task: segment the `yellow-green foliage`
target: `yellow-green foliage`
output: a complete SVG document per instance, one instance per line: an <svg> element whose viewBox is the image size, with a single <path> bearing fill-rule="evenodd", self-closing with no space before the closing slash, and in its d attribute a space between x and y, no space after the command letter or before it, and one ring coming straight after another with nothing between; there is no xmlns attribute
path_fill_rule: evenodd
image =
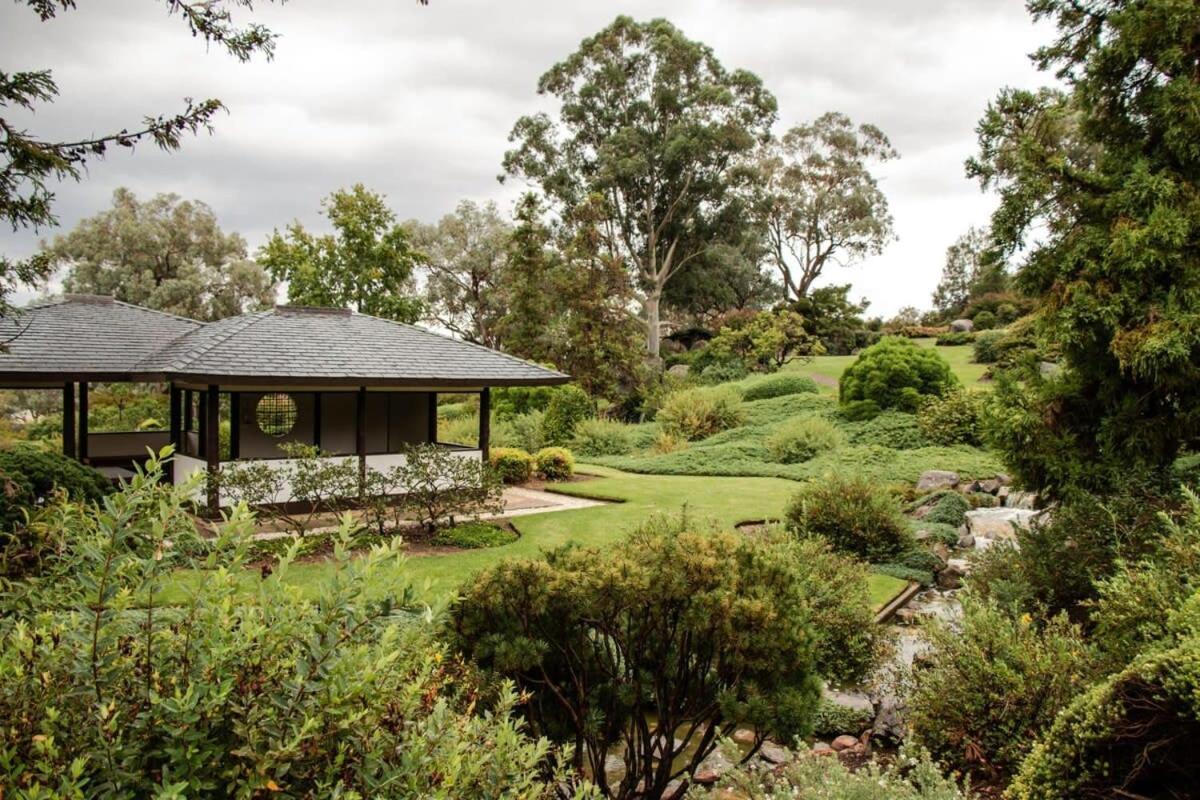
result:
<svg viewBox="0 0 1200 800"><path fill-rule="evenodd" d="M537 472L547 480L554 481L566 480L574 474L575 460L570 450L560 447L546 447L538 451L534 456Z"/></svg>
<svg viewBox="0 0 1200 800"><path fill-rule="evenodd" d="M954 445L958 444L979 445L982 440L981 421L984 399L980 393L961 390L955 390L940 396L927 397L922 401L917 416L920 430L933 443L944 445Z"/></svg>
<svg viewBox="0 0 1200 800"><path fill-rule="evenodd" d="M516 448L497 447L489 450L489 458L491 466L505 484L519 484L528 481L532 476L535 466L534 457L524 450Z"/></svg>
<svg viewBox="0 0 1200 800"><path fill-rule="evenodd" d="M791 420L781 425L767 440L767 446L773 461L786 464L805 462L826 451L835 449L844 443L844 436L834 424L826 419L816 416L809 416Z"/></svg>
<svg viewBox="0 0 1200 800"><path fill-rule="evenodd" d="M740 425L744 418L741 395L733 388L726 386L684 389L671 394L666 399L656 418L665 432L690 441L703 439L719 432Z"/></svg>
<svg viewBox="0 0 1200 800"><path fill-rule="evenodd" d="M858 476L830 475L804 484L790 502L784 515L788 530L801 537L822 537L840 551L853 553L870 561L885 562L912 547L911 535L895 498L873 483Z"/></svg>

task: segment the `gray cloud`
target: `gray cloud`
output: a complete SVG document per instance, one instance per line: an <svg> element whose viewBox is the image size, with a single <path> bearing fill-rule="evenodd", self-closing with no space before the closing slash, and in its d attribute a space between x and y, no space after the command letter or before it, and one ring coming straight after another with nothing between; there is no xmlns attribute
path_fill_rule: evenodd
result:
<svg viewBox="0 0 1200 800"><path fill-rule="evenodd" d="M883 128L903 156L880 172L897 221L899 241L867 264L827 276L839 282L850 280L880 314L928 302L947 245L968 225L984 222L994 202L963 177L962 162L973 151L973 126L989 99L1004 85L1043 83L1025 57L1048 33L1032 26L1019 0L653 0L583 3L560 0L434 0L428 8L403 0L293 1L282 7L262 6L254 17L281 34L275 61L243 64L189 36L181 22L142 0L92 2L43 24L21 4L0 5L0 36L5 70L53 68L63 98L21 122L46 138L94 134L133 125L145 114L176 110L184 97L223 99L230 111L216 120L216 134L188 141L180 153L164 154L146 146L93 164L85 181L60 185L56 209L64 227L104 207L114 187L129 186L142 195L166 190L209 202L228 229L240 231L255 248L269 232L295 218L317 227L319 199L332 190L359 181L387 194L400 217L434 220L465 197L510 203L520 187L495 182L509 130L516 117L546 106L534 92L539 74L619 13L670 18L689 35L710 44L727 67L754 70L780 100L780 129L835 109ZM37 233L5 234L0 249L13 256L36 249Z"/></svg>

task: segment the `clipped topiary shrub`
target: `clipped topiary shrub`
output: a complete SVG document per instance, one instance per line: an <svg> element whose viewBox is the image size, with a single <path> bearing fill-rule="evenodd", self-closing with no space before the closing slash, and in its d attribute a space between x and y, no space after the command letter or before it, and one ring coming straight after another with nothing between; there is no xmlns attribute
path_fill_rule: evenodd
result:
<svg viewBox="0 0 1200 800"><path fill-rule="evenodd" d="M818 394L817 384L809 377L797 375L781 375L777 374L754 381L747 386L743 392L743 399L747 402L794 394L809 393Z"/></svg>
<svg viewBox="0 0 1200 800"><path fill-rule="evenodd" d="M834 475L807 483L791 500L785 512L785 522L789 531L802 537L821 536L828 540L836 549L853 553L872 562L887 562L897 555L910 549L913 543L907 524L895 499L863 478Z"/></svg>
<svg viewBox="0 0 1200 800"><path fill-rule="evenodd" d="M965 514L971 507L969 501L960 494L953 492L947 492L921 520L925 523L938 523L957 527L965 523L966 519Z"/></svg>
<svg viewBox="0 0 1200 800"><path fill-rule="evenodd" d="M545 442L550 445L563 445L571 440L579 423L596 415L595 402L580 388L572 384L557 387L547 406L542 422L541 432Z"/></svg>
<svg viewBox="0 0 1200 800"><path fill-rule="evenodd" d="M519 484L528 481L532 476L535 465L534 457L527 452L518 448L499 447L490 449L489 460L492 467L505 484Z"/></svg>
<svg viewBox="0 0 1200 800"><path fill-rule="evenodd" d="M767 440L767 445L772 461L785 464L800 463L811 459L821 453L840 447L844 442L844 437L840 430L827 420L817 416L808 416L790 420L782 424Z"/></svg>
<svg viewBox="0 0 1200 800"><path fill-rule="evenodd" d="M634 436L632 430L625 424L611 420L587 419L577 425L572 444L573 450L583 456L627 455L634 450Z"/></svg>
<svg viewBox="0 0 1200 800"><path fill-rule="evenodd" d="M839 398L841 403L849 404L861 401L872 401L881 409L895 409L912 412L917 410L924 396L941 396L959 384L947 362L932 348L922 348L910 341L899 337L886 337L877 344L863 351L859 358L844 371L839 382Z"/></svg>
<svg viewBox="0 0 1200 800"><path fill-rule="evenodd" d="M568 449L560 447L546 447L538 451L534 457L537 472L549 481L559 481L569 479L574 473L575 462L573 455Z"/></svg>
<svg viewBox="0 0 1200 800"><path fill-rule="evenodd" d="M745 417L741 408L742 398L733 387L720 387L686 389L669 394L656 418L665 433L690 441L702 439L724 430L740 425Z"/></svg>

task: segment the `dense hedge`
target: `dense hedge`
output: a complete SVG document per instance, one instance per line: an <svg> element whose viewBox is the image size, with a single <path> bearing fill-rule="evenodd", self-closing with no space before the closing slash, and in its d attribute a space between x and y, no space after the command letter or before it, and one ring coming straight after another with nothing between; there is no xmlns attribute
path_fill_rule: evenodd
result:
<svg viewBox="0 0 1200 800"><path fill-rule="evenodd" d="M94 469L64 455L32 446L24 445L0 451L0 477L4 482L4 491L0 492L0 523L7 527L22 519L22 510L42 504L57 490L65 491L72 499L84 501L97 500L111 490L111 485L105 477Z"/></svg>

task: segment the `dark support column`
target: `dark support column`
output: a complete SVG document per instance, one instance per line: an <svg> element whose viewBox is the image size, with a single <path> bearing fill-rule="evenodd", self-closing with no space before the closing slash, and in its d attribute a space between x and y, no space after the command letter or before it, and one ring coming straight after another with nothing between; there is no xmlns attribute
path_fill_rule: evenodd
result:
<svg viewBox="0 0 1200 800"><path fill-rule="evenodd" d="M366 478L366 434L367 392L366 387L360 387L357 395L356 410L356 450L359 462L359 487L361 496L365 488Z"/></svg>
<svg viewBox="0 0 1200 800"><path fill-rule="evenodd" d="M201 419L205 441L204 448L207 463L208 477L207 503L210 512L215 514L219 508L219 498L218 475L220 460L219 433L219 416L220 408L218 385L209 385L204 397L205 414Z"/></svg>
<svg viewBox="0 0 1200 800"><path fill-rule="evenodd" d="M181 451L182 428L183 422L183 392L172 382L169 386L169 419L170 441L177 456ZM168 476L173 483L175 475L175 463L173 459L168 468Z"/></svg>
<svg viewBox="0 0 1200 800"><path fill-rule="evenodd" d="M76 427L75 390L74 383L68 382L63 385L63 450L65 457L76 458Z"/></svg>
<svg viewBox="0 0 1200 800"><path fill-rule="evenodd" d="M323 393L319 392L313 392L313 406L314 407L312 441L314 446L320 449L321 445L322 411L322 401Z"/></svg>
<svg viewBox="0 0 1200 800"><path fill-rule="evenodd" d="M484 387L480 394L479 427L479 448L482 453L482 458L485 464L489 461L490 419L490 388Z"/></svg>
<svg viewBox="0 0 1200 800"><path fill-rule="evenodd" d="M78 451L79 460L84 463L88 463L88 414L89 386L88 382L84 381L79 384L78 414L79 418L78 429L79 438Z"/></svg>
<svg viewBox="0 0 1200 800"><path fill-rule="evenodd" d="M427 437L427 441L431 444L436 444L438 440L438 410L437 406L438 398L438 393L431 391L428 396Z"/></svg>
<svg viewBox="0 0 1200 800"><path fill-rule="evenodd" d="M229 456L231 460L237 460L240 456L240 392L230 392L230 452Z"/></svg>
<svg viewBox="0 0 1200 800"><path fill-rule="evenodd" d="M185 389L183 395L184 398L183 403L184 407L183 432L191 432L193 429L194 415L194 398L192 389Z"/></svg>

